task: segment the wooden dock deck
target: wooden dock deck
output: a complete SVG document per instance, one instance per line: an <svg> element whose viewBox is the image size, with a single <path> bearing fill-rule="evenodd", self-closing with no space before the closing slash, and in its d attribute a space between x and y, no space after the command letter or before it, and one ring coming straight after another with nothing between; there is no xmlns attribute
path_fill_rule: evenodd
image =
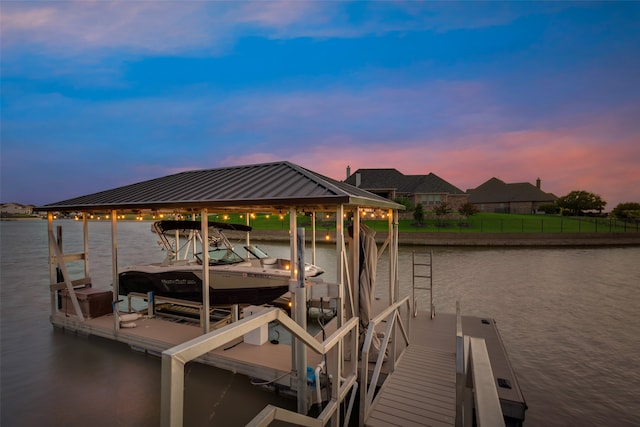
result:
<svg viewBox="0 0 640 427"><path fill-rule="evenodd" d="M364 425L369 426L454 426L456 414L456 315L443 313L430 320L428 313L421 312L411 320L410 335L410 344L400 358L393 373L388 374L388 365L382 368L386 378L376 395ZM128 344L133 348L156 354L203 334L201 327L195 324L178 323L161 318L142 318L136 321L137 328L121 328L116 336L113 332L113 314L80 321L76 317L57 313L51 317L52 324L79 333L99 336ZM263 380L272 381L286 387L292 386L289 374L292 369L291 350L290 345L282 343L275 345L268 342L263 345L246 344L241 338L200 357L201 362ZM525 404L494 321L490 319L462 315L463 334L485 339L498 389L503 414L516 420L524 420ZM308 366L314 366L321 361L318 354L308 351ZM327 334L335 330L335 321L327 325Z"/></svg>
<svg viewBox="0 0 640 427"><path fill-rule="evenodd" d="M369 416L365 421L365 426L427 426L442 427L455 425L456 407L456 314L438 314L434 319L430 319L427 313L420 313L412 320L409 346L399 360L393 373L389 375L377 394ZM526 406L494 321L490 319L468 316L462 316L463 334L485 339L495 378L503 414L516 420L524 421L524 413Z"/></svg>
<svg viewBox="0 0 640 427"><path fill-rule="evenodd" d="M409 427L414 426L453 426L455 422L455 390L456 384L455 361L455 354L439 350L430 349L424 346L410 344L392 375L389 376L379 392L371 412L365 424L372 427L395 426Z"/></svg>
<svg viewBox="0 0 640 427"><path fill-rule="evenodd" d="M178 323L159 316L154 318L142 317L135 321L137 327L129 328L121 328L116 335L113 331L114 320L113 313L81 321L75 316L68 316L60 312L50 317L52 324L63 329L82 334L98 336L128 344L131 348L159 356L166 350L202 335L202 328L194 323ZM199 362L266 381L272 381L289 388L291 380L288 374L292 371L291 346L287 343L272 344L268 341L262 345L255 345L244 342L241 338L200 357ZM307 356L310 366L316 366L321 360L320 356L309 350ZM335 321L330 321L324 330L329 334L336 330ZM320 333L316 339L321 340Z"/></svg>

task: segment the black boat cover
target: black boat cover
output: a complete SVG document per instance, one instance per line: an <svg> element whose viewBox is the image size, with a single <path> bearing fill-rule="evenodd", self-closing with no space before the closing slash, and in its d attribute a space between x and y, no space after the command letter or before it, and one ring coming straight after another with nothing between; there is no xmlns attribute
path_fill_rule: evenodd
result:
<svg viewBox="0 0 640 427"><path fill-rule="evenodd" d="M201 221L175 220L163 220L155 222L154 227L164 233L164 232L176 230L201 230ZM222 229L248 232L252 230L252 227L247 225L239 224L224 223L209 221L207 226Z"/></svg>

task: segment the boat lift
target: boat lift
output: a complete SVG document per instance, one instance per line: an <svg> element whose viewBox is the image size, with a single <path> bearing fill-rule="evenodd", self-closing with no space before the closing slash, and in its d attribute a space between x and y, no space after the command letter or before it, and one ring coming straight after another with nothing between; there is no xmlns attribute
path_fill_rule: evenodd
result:
<svg viewBox="0 0 640 427"><path fill-rule="evenodd" d="M268 425L271 420L280 419L303 425L315 426L347 424L338 408L346 406L352 410L357 387L362 395L358 412L360 425L365 425L379 397L375 391L393 372L412 339L412 301L400 297L398 273L398 212L403 206L355 187L332 180L287 162L186 172L39 207L34 210L46 211L49 246L51 321L55 326L119 341L155 354L162 354L162 425L166 427L182 426L184 365L189 360L195 360L257 378L263 378L289 387L297 395L297 413L268 406L249 425ZM289 211L290 261L297 261L298 269L291 269L290 290L294 304L292 319L276 308L261 311L215 330L211 328L209 292L208 251L203 251L202 310L205 314L199 327L177 324L154 318L144 318L145 328L123 328L120 321L119 304L117 218L123 212L157 211L167 209L186 214L201 216L201 241L209 242L208 216L210 212L258 212L266 210ZM364 323L361 317L360 272L361 215L374 210L384 212L388 222L387 236L377 255L386 250L389 257L389 284L384 308ZM87 214L97 210L108 212L111 223L112 291L102 294L111 300L113 313L95 317L83 309L79 296L82 289L90 286ZM321 283L308 288L304 284L303 270L305 237L303 229L298 228L297 213L330 212L335 215L336 278L334 283ZM265 347L242 343L223 355L218 351L221 345L271 323L276 322L293 334L294 342L289 349L290 361L280 353L273 360L279 367L267 368L255 363L255 357L268 357L266 351L287 351L285 346ZM83 215L84 251L80 254L64 254L53 233L53 212L79 212ZM333 331L322 342L308 334L306 326L306 302L315 298L335 299L337 312ZM323 368L330 377L331 398L317 418L306 415L316 396L308 385L307 372L312 359L326 361ZM84 277L76 281L71 279L65 263L72 260L84 260ZM382 335L382 346L373 365L368 364L370 342ZM66 291L67 307L72 313L61 311L57 300L59 291ZM311 242L312 262L315 263L316 229L312 222ZM194 201L176 191L182 185L200 198ZM347 239L345 225L347 215L352 225L352 235ZM367 346L363 351L361 336ZM382 334L375 328L384 326ZM364 363L358 357L366 354ZM60 281L56 269L63 275ZM493 404L488 412L496 411Z"/></svg>

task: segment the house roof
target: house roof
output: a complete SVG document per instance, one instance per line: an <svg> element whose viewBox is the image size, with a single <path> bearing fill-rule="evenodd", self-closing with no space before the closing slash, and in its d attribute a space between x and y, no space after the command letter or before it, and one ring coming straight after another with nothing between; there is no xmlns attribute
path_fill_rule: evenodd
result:
<svg viewBox="0 0 640 427"><path fill-rule="evenodd" d="M358 179L360 183L359 187L372 191L389 190L395 190L399 193L414 194L465 194L463 191L434 174L430 173L427 175L405 175L395 169L359 169L347 178L346 182L352 185L356 185ZM358 173L361 177L357 178Z"/></svg>
<svg viewBox="0 0 640 427"><path fill-rule="evenodd" d="M469 194L469 203L495 203L518 202L555 202L556 196L550 193L546 193L536 186L526 182L509 184L497 178L493 177L476 188L467 190Z"/></svg>
<svg viewBox="0 0 640 427"><path fill-rule="evenodd" d="M386 209L405 209L401 205L343 182L337 181L286 161L213 169L187 171L45 205L35 208L40 211L135 210L170 208L183 210L209 208L224 210L265 209L280 210L294 206L312 209L331 208L341 204Z"/></svg>

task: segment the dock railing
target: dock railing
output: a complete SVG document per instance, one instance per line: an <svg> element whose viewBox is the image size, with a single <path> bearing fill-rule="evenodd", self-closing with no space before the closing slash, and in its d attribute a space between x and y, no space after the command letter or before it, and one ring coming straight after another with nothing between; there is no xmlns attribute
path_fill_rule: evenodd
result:
<svg viewBox="0 0 640 427"><path fill-rule="evenodd" d="M459 302L456 306L456 422L456 427L476 426L481 427L501 427L505 426L503 415L496 385L485 341L483 338L464 336L462 332L462 323Z"/></svg>
<svg viewBox="0 0 640 427"><path fill-rule="evenodd" d="M343 364L341 353L345 339L350 333L354 339L346 340L351 342L351 354L356 356L359 318L355 317L346 322L323 342L318 341L279 308L271 308L191 340L162 352L161 409L161 427L179 427L183 425L184 396L184 368L187 362L194 360L201 356L270 322L276 321L312 350L321 355L327 354L327 374L333 378L331 385L331 399L317 418L311 417L269 405L248 424L252 426L265 426L275 419L308 426L323 426L333 419L337 426L340 406L352 390L352 400L357 386L357 357L348 365ZM346 366L351 366L350 372L342 372ZM307 373L298 373L299 376Z"/></svg>
<svg viewBox="0 0 640 427"><path fill-rule="evenodd" d="M361 353L360 372L360 425L363 425L370 413L372 407L378 381L382 368L386 356L390 373L394 371L396 362L409 344L409 332L403 323L400 311L403 305L407 305L407 324L409 324L411 315L411 304L408 297L406 297L390 306L370 321L367 330ZM369 369L369 356L373 342L374 335L377 335L376 326L386 321L386 329L381 344L370 382L368 379ZM395 339L397 326L399 328L405 341L405 346L399 354L396 351L397 347ZM388 346L391 341L392 345ZM387 348L389 349L388 355Z"/></svg>

